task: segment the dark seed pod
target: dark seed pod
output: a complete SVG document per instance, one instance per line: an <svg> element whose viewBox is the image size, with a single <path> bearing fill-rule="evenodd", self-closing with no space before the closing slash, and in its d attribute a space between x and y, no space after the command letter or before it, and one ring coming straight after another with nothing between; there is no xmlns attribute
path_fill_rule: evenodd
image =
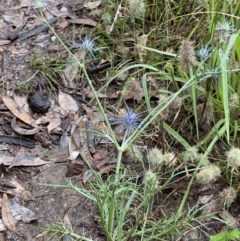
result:
<svg viewBox="0 0 240 241"><path fill-rule="evenodd" d="M50 107L50 103L49 103L45 94L39 91L37 91L32 94L29 99L29 105L32 111L43 114L47 113Z"/></svg>

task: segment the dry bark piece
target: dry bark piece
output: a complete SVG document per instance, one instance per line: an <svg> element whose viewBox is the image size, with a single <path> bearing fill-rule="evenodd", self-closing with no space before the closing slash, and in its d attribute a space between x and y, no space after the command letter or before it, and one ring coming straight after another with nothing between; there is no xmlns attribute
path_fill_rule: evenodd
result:
<svg viewBox="0 0 240 241"><path fill-rule="evenodd" d="M15 221L17 222L21 220L25 223L29 223L37 219L37 218L34 212L33 212L27 208L20 205L19 202L14 199L13 199L10 207L11 213Z"/></svg>
<svg viewBox="0 0 240 241"><path fill-rule="evenodd" d="M42 133L36 133L34 136L34 138L35 140L40 142L43 147L47 148L51 148L52 144L52 138L49 134L45 132L40 132Z"/></svg>
<svg viewBox="0 0 240 241"><path fill-rule="evenodd" d="M29 148L35 148L35 146L34 142L31 141L26 139L26 138L17 137L9 136L0 136L0 142L6 143L9 144L19 145Z"/></svg>
<svg viewBox="0 0 240 241"><path fill-rule="evenodd" d="M88 148L91 154L92 152L92 154L96 153L96 151L94 145L94 132L93 128L94 130L93 121L91 120L87 120L86 122L87 138Z"/></svg>
<svg viewBox="0 0 240 241"><path fill-rule="evenodd" d="M70 177L82 174L83 170L84 170L84 166L81 164L75 163L71 163L68 168L67 172L66 173L66 177Z"/></svg>
<svg viewBox="0 0 240 241"><path fill-rule="evenodd" d="M11 126L14 131L20 134L25 135L33 135L39 132L39 129L37 128L32 129L28 130L29 129L21 128L21 127L17 125L16 121L16 117L14 117L11 122Z"/></svg>
<svg viewBox="0 0 240 241"><path fill-rule="evenodd" d="M29 99L29 105L32 110L37 113L41 113L43 114L47 113L50 107L50 103L49 103L45 94L39 91L33 93Z"/></svg>
<svg viewBox="0 0 240 241"><path fill-rule="evenodd" d="M44 24L41 25L31 30L26 33L23 33L25 34L19 36L19 38L13 41L12 41L11 45L12 44L16 42L19 43L27 41L30 38L38 34L43 32L48 29L48 25ZM52 24L56 23L59 18L57 17L55 17L51 19L48 22L48 24L52 25Z"/></svg>

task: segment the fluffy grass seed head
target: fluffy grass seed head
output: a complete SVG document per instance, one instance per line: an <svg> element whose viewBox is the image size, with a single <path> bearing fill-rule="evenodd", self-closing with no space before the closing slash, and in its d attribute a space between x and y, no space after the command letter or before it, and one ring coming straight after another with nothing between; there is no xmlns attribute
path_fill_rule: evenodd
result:
<svg viewBox="0 0 240 241"><path fill-rule="evenodd" d="M166 166L172 166L172 167L176 165L177 159L175 154L171 152L168 152L163 155L164 163Z"/></svg>
<svg viewBox="0 0 240 241"><path fill-rule="evenodd" d="M199 157L198 159L199 156L198 149L196 146L193 146L187 149L186 150L183 154L182 152L182 156L181 154L183 162L187 164L189 162L196 163L194 162L198 161Z"/></svg>
<svg viewBox="0 0 240 241"><path fill-rule="evenodd" d="M156 173L155 173L151 170L149 168L149 170L145 172L144 179L144 181L143 179L145 185L150 186L154 186L154 189L157 189L159 184L159 182L158 182Z"/></svg>
<svg viewBox="0 0 240 241"><path fill-rule="evenodd" d="M141 102L144 95L143 89L140 84L140 81L135 78L131 78L129 82L128 81L127 93L128 91L130 96L131 96L139 103Z"/></svg>
<svg viewBox="0 0 240 241"><path fill-rule="evenodd" d="M126 154L129 159L137 161L143 162L143 157L142 153L139 148L135 145L132 145L131 147L127 149L125 154Z"/></svg>
<svg viewBox="0 0 240 241"><path fill-rule="evenodd" d="M159 100L158 101L158 105L161 105L165 100L166 102L166 100L168 96L165 94L160 94L157 96Z"/></svg>
<svg viewBox="0 0 240 241"><path fill-rule="evenodd" d="M82 49L86 50L88 52L94 57L93 50L94 52L94 49L95 39L91 40L89 36L87 34L81 44L77 43L73 41L71 41L72 45L77 48L81 50Z"/></svg>
<svg viewBox="0 0 240 241"><path fill-rule="evenodd" d="M150 150L148 155L148 159L152 167L159 167L163 165L164 163L164 156L161 150L155 147L156 148L154 148Z"/></svg>
<svg viewBox="0 0 240 241"><path fill-rule="evenodd" d="M221 172L219 167L215 165L211 164L212 165L204 166L202 170L201 170L196 174L196 178L199 183L203 185L209 184L217 180L217 178L221 176Z"/></svg>
<svg viewBox="0 0 240 241"><path fill-rule="evenodd" d="M179 49L180 65L184 71L188 71L188 69L192 66L196 66L197 64L197 62L194 49L192 44L193 43L187 40L183 40L180 45Z"/></svg>
<svg viewBox="0 0 240 241"><path fill-rule="evenodd" d="M204 130L207 129L213 119L214 112L213 111L213 106L212 102L208 101L206 104L202 104L202 103L197 105L197 114L199 118L199 124Z"/></svg>
<svg viewBox="0 0 240 241"><path fill-rule="evenodd" d="M227 159L228 165L233 167L236 168L240 166L240 149L238 148L232 147L234 148L229 149L231 150L227 152Z"/></svg>
<svg viewBox="0 0 240 241"><path fill-rule="evenodd" d="M214 41L217 43L223 43L227 42L228 38L229 39L231 32L235 31L233 24L225 20L221 22L218 22L215 29L214 37Z"/></svg>
<svg viewBox="0 0 240 241"><path fill-rule="evenodd" d="M204 157L204 160L202 160L202 166L209 166L210 164L208 157ZM202 157L203 159L203 154L199 153L198 156L198 161L201 161Z"/></svg>
<svg viewBox="0 0 240 241"><path fill-rule="evenodd" d="M236 189L232 187L227 187L229 188L226 188L219 194L222 199L224 200L224 204L228 207L230 207L232 203L236 200L237 194Z"/></svg>
<svg viewBox="0 0 240 241"><path fill-rule="evenodd" d="M145 11L145 1L143 0L127 0L128 8L130 15L130 17L135 18L141 18Z"/></svg>
<svg viewBox="0 0 240 241"><path fill-rule="evenodd" d="M181 98L177 96L171 103L169 106L169 109L172 111L177 111L181 108L182 104L182 99Z"/></svg>
<svg viewBox="0 0 240 241"><path fill-rule="evenodd" d="M231 110L235 108L239 105L239 95L236 93L232 94L229 98L228 103L229 103L229 107Z"/></svg>
<svg viewBox="0 0 240 241"><path fill-rule="evenodd" d="M165 108L159 115L159 118L164 121L168 120L169 116L169 107ZM158 96L159 100L158 101L158 105L162 106L163 108L163 103L165 102L168 97L166 94L161 94L159 95Z"/></svg>

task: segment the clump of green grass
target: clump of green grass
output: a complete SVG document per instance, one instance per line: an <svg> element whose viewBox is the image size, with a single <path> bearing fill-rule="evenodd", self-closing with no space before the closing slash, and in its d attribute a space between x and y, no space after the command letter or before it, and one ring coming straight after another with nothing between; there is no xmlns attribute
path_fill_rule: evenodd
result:
<svg viewBox="0 0 240 241"><path fill-rule="evenodd" d="M35 48L34 55L28 60L29 62L29 68L36 71L36 74L41 77L45 86L50 89L55 91L61 84L59 81L60 77L60 73L63 73L63 71L66 66L66 61L64 58L63 54L55 53L57 54L52 55L48 55L46 51L42 51L42 49ZM26 89L31 83L32 78L22 82L21 84L22 86L24 85Z"/></svg>

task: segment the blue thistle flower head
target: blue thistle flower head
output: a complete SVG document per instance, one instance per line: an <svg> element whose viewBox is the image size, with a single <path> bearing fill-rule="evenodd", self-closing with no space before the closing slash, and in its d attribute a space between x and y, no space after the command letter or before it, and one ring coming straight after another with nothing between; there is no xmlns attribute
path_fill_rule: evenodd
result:
<svg viewBox="0 0 240 241"><path fill-rule="evenodd" d="M210 57L211 54L209 50L208 45L201 45L201 46L196 52L197 56L199 57L201 62L206 59Z"/></svg>
<svg viewBox="0 0 240 241"><path fill-rule="evenodd" d="M217 23L216 30L227 31L225 32L230 32L235 30L232 23L228 22L225 20L221 22L219 22Z"/></svg>
<svg viewBox="0 0 240 241"><path fill-rule="evenodd" d="M95 39L91 40L89 36L86 35L84 39L81 44L77 43L73 41L71 42L73 45L75 47L79 49L83 49L90 53L93 57L94 55L93 53L94 49Z"/></svg>
<svg viewBox="0 0 240 241"><path fill-rule="evenodd" d="M126 104L127 109L127 113L126 114L123 118L119 119L114 119L114 117L111 121L111 124L114 125L118 125L117 129L124 130L125 128L127 136L131 133L134 128L139 128L139 117L143 114L141 113L136 114L133 110L129 110L128 106Z"/></svg>
<svg viewBox="0 0 240 241"><path fill-rule="evenodd" d="M121 120L120 119L121 124L125 126L126 128L127 133L129 134L133 129L134 128L136 128L139 124L139 115L133 112L133 110L128 110L128 111L125 117Z"/></svg>
<svg viewBox="0 0 240 241"><path fill-rule="evenodd" d="M212 68L210 71L213 79L216 80L218 79L219 72L217 68Z"/></svg>

